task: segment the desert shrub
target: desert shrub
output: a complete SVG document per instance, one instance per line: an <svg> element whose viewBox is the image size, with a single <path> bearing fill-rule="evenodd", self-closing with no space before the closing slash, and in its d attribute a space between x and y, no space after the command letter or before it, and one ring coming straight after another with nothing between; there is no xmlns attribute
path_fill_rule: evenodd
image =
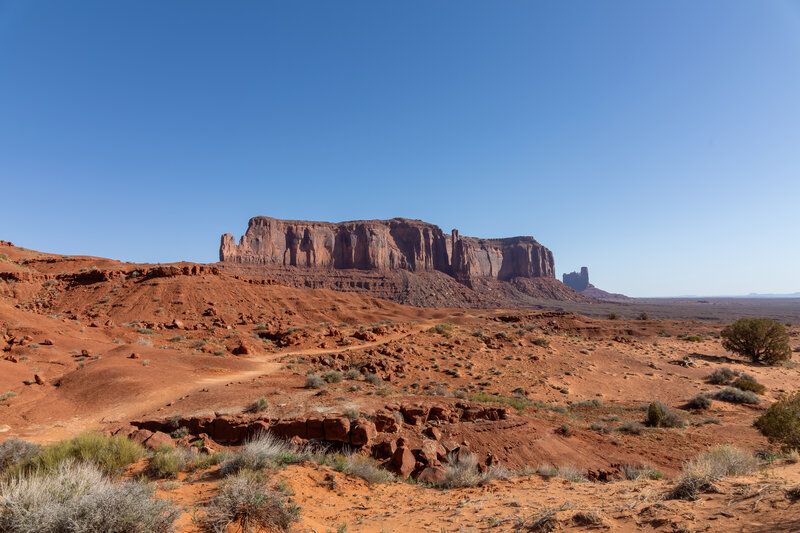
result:
<svg viewBox="0 0 800 533"><path fill-rule="evenodd" d="M556 516L557 509L549 508L545 508L537 514L526 518L522 517L516 520L514 527L514 531L519 532L521 531L535 533L548 533L560 528L560 522Z"/></svg>
<svg viewBox="0 0 800 533"><path fill-rule="evenodd" d="M181 426L169 433L170 437L174 439L179 439L188 436L190 433L189 429L185 426Z"/></svg>
<svg viewBox="0 0 800 533"><path fill-rule="evenodd" d="M15 392L11 391L1 394L0 395L0 402L2 402L17 395Z"/></svg>
<svg viewBox="0 0 800 533"><path fill-rule="evenodd" d="M537 346L544 347L546 347L545 348L550 346L550 343L548 339L541 337L540 337L533 340L532 343Z"/></svg>
<svg viewBox="0 0 800 533"><path fill-rule="evenodd" d="M651 427L666 427L670 428L681 427L685 426L685 421L681 419L679 414L669 407L659 402L655 401L649 405L646 424Z"/></svg>
<svg viewBox="0 0 800 533"><path fill-rule="evenodd" d="M0 476L7 469L16 464L30 459L39 453L41 446L37 444L14 438L11 438L0 444Z"/></svg>
<svg viewBox="0 0 800 533"><path fill-rule="evenodd" d="M608 320L617 320L619 317L617 313L612 312L607 315Z"/></svg>
<svg viewBox="0 0 800 533"><path fill-rule="evenodd" d="M643 464L638 465L622 464L620 470L625 479L630 480L657 479L661 479L664 475L652 466Z"/></svg>
<svg viewBox="0 0 800 533"><path fill-rule="evenodd" d="M166 447L157 451L150 459L150 471L153 476L161 478L176 477L177 473L186 471L193 467L198 455L185 448L178 448L174 449Z"/></svg>
<svg viewBox="0 0 800 533"><path fill-rule="evenodd" d="M265 468L274 468L283 464L298 462L304 458L303 453L298 453L297 449L287 442L275 437L270 433L263 433L245 442L244 446L231 458L221 465L223 473L232 473L247 470L255 471Z"/></svg>
<svg viewBox="0 0 800 533"><path fill-rule="evenodd" d="M715 393L713 397L716 399L732 403L748 404L755 405L760 403L760 399L757 394L751 391L744 391L740 389L731 387L727 387Z"/></svg>
<svg viewBox="0 0 800 533"><path fill-rule="evenodd" d="M623 423L618 429L620 432L629 434L638 435L644 432L644 425L638 422L633 421L629 421Z"/></svg>
<svg viewBox="0 0 800 533"><path fill-rule="evenodd" d="M573 515L572 519L575 524L581 526L587 527L588 526L600 526L603 524L603 520L601 516L595 511L579 511Z"/></svg>
<svg viewBox="0 0 800 533"><path fill-rule="evenodd" d="M706 378L709 383L720 385L727 385L737 377L739 373L727 367L723 367L715 370Z"/></svg>
<svg viewBox="0 0 800 533"><path fill-rule="evenodd" d="M757 394L763 394L766 390L765 386L757 382L755 378L749 375L745 374L735 380L732 384L732 386L738 389L745 391L751 391Z"/></svg>
<svg viewBox="0 0 800 533"><path fill-rule="evenodd" d="M712 400L708 395L704 394L698 394L687 402L687 407L691 409L700 410L708 409L712 404Z"/></svg>
<svg viewBox="0 0 800 533"><path fill-rule="evenodd" d="M474 454L466 453L457 455L452 453L447 455L447 463L445 466L445 479L439 486L445 488L452 488L474 486L486 483L494 479L510 477L511 472L503 466L492 466L481 472L478 467L478 458Z"/></svg>
<svg viewBox="0 0 800 533"><path fill-rule="evenodd" d="M206 527L217 533L226 533L232 525L243 533L263 531L287 530L297 518L300 510L286 499L285 495L279 491L267 487L259 477L250 472L241 472L227 477L222 483L218 493L208 504L205 520Z"/></svg>
<svg viewBox="0 0 800 533"><path fill-rule="evenodd" d="M383 384L383 380L376 374L368 372L364 375L364 377L365 381L375 386L380 386Z"/></svg>
<svg viewBox="0 0 800 533"><path fill-rule="evenodd" d="M362 373L356 368L349 368L345 373L345 377L350 380L357 380L361 378L362 377Z"/></svg>
<svg viewBox="0 0 800 533"><path fill-rule="evenodd" d="M21 470L30 471L39 469L47 471L57 468L62 462L71 459L92 463L107 473L120 473L130 464L145 456L145 451L142 446L122 436L106 436L99 433L86 433L71 439L58 442L43 449L35 456L20 464Z"/></svg>
<svg viewBox="0 0 800 533"><path fill-rule="evenodd" d="M672 498L685 499L695 499L698 492L709 489L713 482L728 476L743 475L753 471L758 466L754 457L743 451L732 446L723 445L710 449L685 463L681 474L678 478L670 494Z"/></svg>
<svg viewBox="0 0 800 533"><path fill-rule="evenodd" d="M248 406L245 410L245 412L253 413L257 413L261 412L265 410L269 407L269 403L267 399L262 396Z"/></svg>
<svg viewBox="0 0 800 533"><path fill-rule="evenodd" d="M771 442L779 444L788 450L800 450L800 390L789 396L783 395L767 409L767 411L756 420L756 426Z"/></svg>
<svg viewBox="0 0 800 533"><path fill-rule="evenodd" d="M697 335L683 335L685 336L680 336L679 339L682 340L689 342L702 342L706 340L703 336Z"/></svg>
<svg viewBox="0 0 800 533"><path fill-rule="evenodd" d="M392 473L378 466L372 458L360 455L352 454L346 456L346 464L343 471L347 473L361 478L372 484L378 484L387 482L395 479Z"/></svg>
<svg viewBox="0 0 800 533"><path fill-rule="evenodd" d="M742 318L722 330L721 334L723 347L729 351L749 358L754 362L763 362L767 364L775 364L791 359L791 350L789 344L789 333L785 326L774 320L767 318Z"/></svg>
<svg viewBox="0 0 800 533"><path fill-rule="evenodd" d="M314 389L319 389L325 387L327 382L321 377L315 374L311 374L306 377L305 388Z"/></svg>
<svg viewBox="0 0 800 533"><path fill-rule="evenodd" d="M568 423L562 423L559 427L554 430L557 433L565 437L568 437L572 435L572 430Z"/></svg>
<svg viewBox="0 0 800 533"><path fill-rule="evenodd" d="M538 465L536 473L548 479L554 477L560 478L575 482L586 481L586 478L582 472L573 465L553 466L548 464Z"/></svg>
<svg viewBox="0 0 800 533"><path fill-rule="evenodd" d="M0 531L10 533L159 533L171 531L180 511L166 500L153 498L152 488L143 483L126 481L118 484L111 483L95 465L67 460L46 473L29 474L21 476L0 485Z"/></svg>
<svg viewBox="0 0 800 533"><path fill-rule="evenodd" d="M647 312L643 312L638 315L637 320L646 321L650 318L648 313Z"/></svg>
<svg viewBox="0 0 800 533"><path fill-rule="evenodd" d="M436 325L429 329L430 332L434 332L445 336L449 336L453 329L453 325L448 323L441 323Z"/></svg>
<svg viewBox="0 0 800 533"><path fill-rule="evenodd" d="M333 370L325 372L322 376L325 381L329 383L338 383L343 380L343 376L341 372Z"/></svg>
<svg viewBox="0 0 800 533"><path fill-rule="evenodd" d="M521 397L510 397L495 395L484 393L477 393L471 397L471 401L482 402L495 403L508 405L514 408L520 413L527 409L528 403L526 399Z"/></svg>

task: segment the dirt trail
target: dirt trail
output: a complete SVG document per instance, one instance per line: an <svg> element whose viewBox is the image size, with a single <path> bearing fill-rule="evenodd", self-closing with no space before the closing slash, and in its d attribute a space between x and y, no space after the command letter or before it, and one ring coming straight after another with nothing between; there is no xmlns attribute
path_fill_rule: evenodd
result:
<svg viewBox="0 0 800 533"><path fill-rule="evenodd" d="M167 390L162 390L137 399L136 403L111 406L103 411L74 417L68 421L52 426L33 428L26 437L37 441L48 442L63 439L80 432L95 429L99 423L110 422L121 422L135 418L143 413L154 411L183 397L209 388L222 387L234 382L268 375L279 370L283 364L276 360L289 356L320 355L343 353L349 351L370 348L417 334L431 326L436 321L427 321L414 325L409 330L385 336L377 340L335 348L313 348L291 351L277 352L255 357L250 360L256 366L252 369L209 376L176 385Z"/></svg>

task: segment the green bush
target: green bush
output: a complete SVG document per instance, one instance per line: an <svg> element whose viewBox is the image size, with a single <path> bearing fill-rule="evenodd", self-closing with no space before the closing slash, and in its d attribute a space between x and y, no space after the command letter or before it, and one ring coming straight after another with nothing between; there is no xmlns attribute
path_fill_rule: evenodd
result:
<svg viewBox="0 0 800 533"><path fill-rule="evenodd" d="M157 451L150 460L150 470L153 475L160 478L176 477L179 472L183 472L192 468L198 455L185 448L179 448L173 449L166 447Z"/></svg>
<svg viewBox="0 0 800 533"><path fill-rule="evenodd" d="M740 377L733 382L732 385L734 387L744 391L751 391L757 394L763 394L766 390L765 386L757 382L755 378L746 374Z"/></svg>
<svg viewBox="0 0 800 533"><path fill-rule="evenodd" d="M265 411L269 407L269 403L267 399L263 397L260 397L246 408L245 412L253 413L257 413Z"/></svg>
<svg viewBox="0 0 800 533"><path fill-rule="evenodd" d="M533 340L532 342L534 345L546 348L550 346L550 341L545 338L541 337Z"/></svg>
<svg viewBox="0 0 800 533"><path fill-rule="evenodd" d="M508 397L483 393L474 394L471 399L472 401L481 402L496 403L508 405L516 409L518 413L522 413L527 409L528 403L526 399L519 397Z"/></svg>
<svg viewBox="0 0 800 533"><path fill-rule="evenodd" d="M800 390L788 396L783 395L768 408L766 412L757 419L756 426L771 442L779 444L788 450L800 450Z"/></svg>
<svg viewBox="0 0 800 533"><path fill-rule="evenodd" d="M768 364L776 364L791 359L791 350L789 344L789 334L785 326L774 320L767 318L742 318L722 330L721 334L723 347L729 351L749 358L754 362L762 362Z"/></svg>
<svg viewBox="0 0 800 533"><path fill-rule="evenodd" d="M145 456L145 451L142 446L122 436L106 436L99 433L86 433L69 440L61 441L47 447L31 458L19 465L21 470L26 471L38 470L49 471L55 469L62 463L70 459L75 459L94 464L105 472L119 474L129 465Z"/></svg>
<svg viewBox="0 0 800 533"><path fill-rule="evenodd" d="M681 427L685 426L685 421L680 418L679 414L669 407L654 400L648 407L648 411L646 424L651 427L666 427L670 428Z"/></svg>

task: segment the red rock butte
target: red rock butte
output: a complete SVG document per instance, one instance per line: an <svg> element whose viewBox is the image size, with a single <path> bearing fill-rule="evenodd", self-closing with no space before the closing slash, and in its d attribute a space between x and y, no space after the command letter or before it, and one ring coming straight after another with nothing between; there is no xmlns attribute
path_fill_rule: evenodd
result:
<svg viewBox="0 0 800 533"><path fill-rule="evenodd" d="M429 271L443 272L461 281L477 278L490 278L507 281L517 277L534 278L555 278L553 253L537 242L533 237L525 236L497 239L482 239L460 236L456 229L447 236L438 226L421 221L398 218L387 220L353 221L337 223L281 220L262 216L250 218L247 230L237 245L232 234L224 234L221 239L220 261L245 264L336 269Z"/></svg>

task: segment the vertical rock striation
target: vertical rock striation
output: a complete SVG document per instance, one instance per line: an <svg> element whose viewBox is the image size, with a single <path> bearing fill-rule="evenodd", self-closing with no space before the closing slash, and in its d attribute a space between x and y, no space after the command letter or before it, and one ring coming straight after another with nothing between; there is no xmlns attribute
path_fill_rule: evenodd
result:
<svg viewBox="0 0 800 533"><path fill-rule="evenodd" d="M253 217L249 222L247 231L237 244L231 233L222 236L220 248L220 260L227 263L330 269L351 269L384 271L403 270L414 272L438 271L448 274L464 284L475 278L490 278L506 281L519 277L532 278L555 278L552 252L530 237L517 237L501 239L481 239L460 236L457 230L446 236L438 226L420 221L397 218L389 220L355 221L338 223L281 220L267 217Z"/></svg>

